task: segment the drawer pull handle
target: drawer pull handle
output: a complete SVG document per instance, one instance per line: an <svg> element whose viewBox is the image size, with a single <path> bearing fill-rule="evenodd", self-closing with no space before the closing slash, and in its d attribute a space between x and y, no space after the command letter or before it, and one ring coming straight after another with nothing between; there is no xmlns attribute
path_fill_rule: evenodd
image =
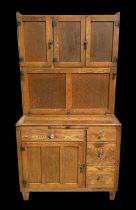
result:
<svg viewBox="0 0 136 210"><path fill-rule="evenodd" d="M104 131L100 131L98 135L98 139L100 139L104 137Z"/></svg>
<svg viewBox="0 0 136 210"><path fill-rule="evenodd" d="M97 181L102 181L103 180L103 176L98 176L97 179Z"/></svg>
<svg viewBox="0 0 136 210"><path fill-rule="evenodd" d="M48 137L50 139L54 139L55 137L55 135L53 134L49 134Z"/></svg>
<svg viewBox="0 0 136 210"><path fill-rule="evenodd" d="M103 148L99 148L98 150L97 157L101 159L103 159L104 155L104 151Z"/></svg>

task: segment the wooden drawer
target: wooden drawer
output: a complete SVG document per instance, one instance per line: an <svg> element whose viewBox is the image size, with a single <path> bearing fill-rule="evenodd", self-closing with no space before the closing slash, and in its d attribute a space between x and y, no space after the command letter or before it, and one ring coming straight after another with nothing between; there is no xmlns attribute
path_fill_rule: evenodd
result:
<svg viewBox="0 0 136 210"><path fill-rule="evenodd" d="M111 167L107 168L99 167L100 168L96 167L92 167L88 166L87 169L87 179L86 183L87 187L94 188L114 188L115 180L115 172L114 168L109 168Z"/></svg>
<svg viewBox="0 0 136 210"><path fill-rule="evenodd" d="M116 147L116 144L114 143L105 143L100 142L96 143L87 143L87 164L92 165L108 165L115 164Z"/></svg>
<svg viewBox="0 0 136 210"><path fill-rule="evenodd" d="M90 127L87 132L87 141L115 141L117 137L115 136L117 135L116 128L114 127L97 126L95 126L97 127L93 126L95 127Z"/></svg>
<svg viewBox="0 0 136 210"><path fill-rule="evenodd" d="M49 129L46 127L22 127L21 134L22 132L22 141L84 141L85 137L85 132L84 130L76 129Z"/></svg>

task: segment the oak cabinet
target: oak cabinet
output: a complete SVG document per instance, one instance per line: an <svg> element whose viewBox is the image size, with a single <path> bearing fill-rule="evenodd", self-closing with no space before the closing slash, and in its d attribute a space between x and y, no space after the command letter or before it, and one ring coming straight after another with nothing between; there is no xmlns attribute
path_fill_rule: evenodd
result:
<svg viewBox="0 0 136 210"><path fill-rule="evenodd" d="M20 61L20 65L24 67L25 66L50 67L52 66L57 67L108 67L116 65L117 53L118 49L119 19L119 15L87 15L89 16L81 15L68 15L64 16L60 15L54 16L50 16L42 15L36 16L30 15L32 16L17 14L18 22L17 22L19 27L18 32L19 47Z"/></svg>
<svg viewBox="0 0 136 210"><path fill-rule="evenodd" d="M104 191L110 193L110 199L114 199L116 193L118 189L120 151L121 129L121 124L114 115L115 97L117 67L118 49L119 25L120 14L110 15L22 15L17 12L18 52L19 56L22 102L23 115L17 123L16 128L20 190L22 192L24 200L29 200L29 192L42 191L59 192L64 191L75 192L79 191L85 192Z"/></svg>

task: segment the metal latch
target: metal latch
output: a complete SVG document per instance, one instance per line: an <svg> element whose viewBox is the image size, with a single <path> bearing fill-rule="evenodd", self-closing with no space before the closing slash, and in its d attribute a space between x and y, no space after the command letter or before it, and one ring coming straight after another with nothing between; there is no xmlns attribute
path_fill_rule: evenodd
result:
<svg viewBox="0 0 136 210"><path fill-rule="evenodd" d="M84 49L87 49L87 40L85 40L84 43Z"/></svg>
<svg viewBox="0 0 136 210"><path fill-rule="evenodd" d="M80 164L80 173L83 173L85 166L85 164Z"/></svg>

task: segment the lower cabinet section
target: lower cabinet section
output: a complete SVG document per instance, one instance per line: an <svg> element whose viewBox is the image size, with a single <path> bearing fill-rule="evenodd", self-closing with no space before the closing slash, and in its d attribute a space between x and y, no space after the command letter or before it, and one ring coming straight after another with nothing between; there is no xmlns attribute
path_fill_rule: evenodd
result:
<svg viewBox="0 0 136 210"><path fill-rule="evenodd" d="M60 188L64 187L68 188L72 187L73 188L84 187L85 181L84 183L85 177L85 170L84 166L85 162L84 146L85 142L61 142L63 143L50 142L42 143L44 142L35 143L27 142L22 144L24 150L22 153L23 172L25 187L37 189L35 188L40 187L46 187L51 188L60 187Z"/></svg>
<svg viewBox="0 0 136 210"><path fill-rule="evenodd" d="M19 173L20 189L23 195L23 200L29 200L29 192L42 191L91 191L106 191L110 193L110 199L114 199L118 186L119 159L120 153L120 124L114 125L102 125L97 126L95 122L95 125L91 125L84 127L83 125L69 126L68 129L60 126L52 128L42 125L22 125L17 126L17 139L18 155Z"/></svg>

